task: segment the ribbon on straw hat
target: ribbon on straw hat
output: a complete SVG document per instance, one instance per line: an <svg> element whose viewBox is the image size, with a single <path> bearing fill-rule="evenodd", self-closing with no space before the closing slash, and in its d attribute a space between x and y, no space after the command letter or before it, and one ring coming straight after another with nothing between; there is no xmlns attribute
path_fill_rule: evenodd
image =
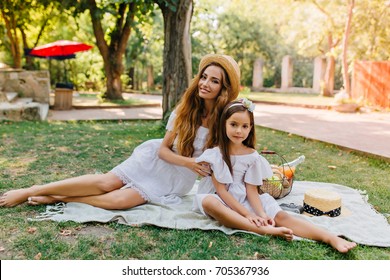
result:
<svg viewBox="0 0 390 280"><path fill-rule="evenodd" d="M239 93L240 87L240 69L237 63L231 56L218 54L208 54L203 57L200 62L199 67L199 72L201 72L206 66L211 64L212 62L217 63L222 66L225 70L229 78L232 90L231 95L232 93L231 100L232 100L236 99Z"/></svg>
<svg viewBox="0 0 390 280"><path fill-rule="evenodd" d="M341 196L337 193L332 191L320 189L311 189L306 191L304 195L303 208L304 213L313 216L321 216L326 215L330 217L334 217L343 216L350 214L350 212L342 206L342 201Z"/></svg>

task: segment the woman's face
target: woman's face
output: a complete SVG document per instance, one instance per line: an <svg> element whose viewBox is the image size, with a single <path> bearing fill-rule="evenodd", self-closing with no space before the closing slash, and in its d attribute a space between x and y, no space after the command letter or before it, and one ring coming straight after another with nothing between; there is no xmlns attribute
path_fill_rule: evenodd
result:
<svg viewBox="0 0 390 280"><path fill-rule="evenodd" d="M198 85L199 95L202 98L211 100L217 98L222 88L222 85L223 71L220 67L213 65L209 65L205 70L200 78Z"/></svg>

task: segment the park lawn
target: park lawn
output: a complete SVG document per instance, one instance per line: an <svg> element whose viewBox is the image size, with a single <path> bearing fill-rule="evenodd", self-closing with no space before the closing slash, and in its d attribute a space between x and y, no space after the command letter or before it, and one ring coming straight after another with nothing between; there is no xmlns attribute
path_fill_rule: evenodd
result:
<svg viewBox="0 0 390 280"><path fill-rule="evenodd" d="M78 96L73 96L73 105L80 108L85 107L94 107L92 106L101 107L130 107L150 105L155 104L154 102L135 98L127 97L122 100L109 100L103 99L99 93L79 93Z"/></svg>
<svg viewBox="0 0 390 280"><path fill-rule="evenodd" d="M328 108L332 107L335 103L334 97L326 97L318 94L302 93L275 92L244 92L246 91L240 93L240 95L245 97L253 101L262 102L276 103L297 105L304 106L310 106L317 107L315 106L321 107Z"/></svg>
<svg viewBox="0 0 390 280"><path fill-rule="evenodd" d="M137 259L170 260L168 259L193 260L237 259L252 260L259 259L286 260L390 260L390 248L380 248L360 245L347 254L340 254L326 245L315 242L301 241L288 242L274 237L263 237L241 233L230 236L218 231L184 230L165 229L152 226L134 227L121 225L114 222L106 224L93 223L79 224L72 222L53 222L49 221L33 222L26 220L36 216L45 210L45 206L34 206L23 205L13 208L0 208L0 259L42 259L46 260L69 259L113 259L118 260ZM160 138L164 135L164 128L160 121L42 122L12 122L2 121L0 125L0 193L12 189L45 183L87 173L106 172L129 156L134 148L147 139ZM296 180L328 182L345 185L368 192L370 202L380 213L390 213L390 191L388 186L389 162L363 155L345 151L331 145L265 128L257 127L258 150L265 148L276 150L289 161L302 154L306 155L306 161L297 168Z"/></svg>
<svg viewBox="0 0 390 280"><path fill-rule="evenodd" d="M260 92L245 90L240 92L240 97L245 97L256 102L262 102L297 105L329 108L333 106L335 102L333 97L327 97L317 94L304 93L274 92ZM104 106L135 106L149 104L153 101L147 101L143 99L139 99L126 96L124 100L104 100L101 98L99 93L80 93L78 98L74 98L74 105L82 106L84 104ZM161 93L153 92L155 93L145 93L148 94L161 95Z"/></svg>

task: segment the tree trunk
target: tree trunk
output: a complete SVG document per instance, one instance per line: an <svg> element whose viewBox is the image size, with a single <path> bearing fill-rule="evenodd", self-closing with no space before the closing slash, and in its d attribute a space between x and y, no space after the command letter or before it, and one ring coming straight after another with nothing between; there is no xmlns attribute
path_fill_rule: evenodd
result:
<svg viewBox="0 0 390 280"><path fill-rule="evenodd" d="M153 67L154 66L150 65L148 66L147 67L147 90L149 91L154 89L154 80L153 71Z"/></svg>
<svg viewBox="0 0 390 280"><path fill-rule="evenodd" d="M2 14L5 24L7 32L7 36L10 41L11 47L11 54L13 58L13 67L16 68L21 68L22 63L21 62L21 58L22 58L20 49L19 44L19 40L17 32L17 24L14 13L6 14L2 9Z"/></svg>
<svg viewBox="0 0 390 280"><path fill-rule="evenodd" d="M324 96L331 97L333 96L334 88L335 65L335 57L332 55L330 55L329 57L328 55L326 69L324 79L324 85L322 91L322 95Z"/></svg>
<svg viewBox="0 0 390 280"><path fill-rule="evenodd" d="M328 41L327 62L325 74L324 79L324 83L322 93L323 96L332 97L334 94L334 86L335 66L336 64L335 57L332 50L339 44L339 40L334 40L331 32L328 32L327 41Z"/></svg>
<svg viewBox="0 0 390 280"><path fill-rule="evenodd" d="M30 70L34 70L33 60L31 56L25 55L25 69ZM27 42L27 37L24 31L25 30L21 28L19 29L22 37L23 44L23 48L26 50L30 49Z"/></svg>
<svg viewBox="0 0 390 280"><path fill-rule="evenodd" d="M164 77L163 84L163 118L166 119L170 111L177 103L188 86L192 76L191 63L191 44L189 31L193 10L193 0L179 0L174 11L160 3L159 6L162 11L164 20L164 33L163 76Z"/></svg>
<svg viewBox="0 0 390 280"><path fill-rule="evenodd" d="M102 11L97 6L95 0L88 0L88 8L90 12L93 28L98 48L103 58L105 73L107 78L106 83L107 89L103 96L104 98L113 100L118 99L123 99L122 94L122 90L121 75L124 69L122 60L130 33L137 7L135 3L133 2L129 4L121 3L117 5L117 20L114 28L110 33L110 44L107 43L102 25Z"/></svg>
<svg viewBox="0 0 390 280"><path fill-rule="evenodd" d="M348 46L348 39L350 34L351 24L353 13L353 9L355 4L355 0L350 0L349 3L348 14L345 28L343 41L342 48L342 55L343 75L343 82L345 91L351 98L350 80L348 70L347 52Z"/></svg>
<svg viewBox="0 0 390 280"><path fill-rule="evenodd" d="M324 80L324 85L322 86L322 90L321 95L330 97L333 96L334 88L335 63L335 58L332 50L339 44L340 39L334 40L332 32L336 29L334 21L332 17L333 14L329 12L315 0L310 1L317 7L319 11L325 15L330 26L327 37L328 44L327 55L327 62L325 75Z"/></svg>
<svg viewBox="0 0 390 280"><path fill-rule="evenodd" d="M135 70L134 66L133 66L129 68L128 72L129 80L130 78L129 84L132 90L133 89L134 91L135 87Z"/></svg>
<svg viewBox="0 0 390 280"><path fill-rule="evenodd" d="M123 66L118 66L112 61L111 61L103 63L108 65L105 65L106 81L106 87L107 87L106 91L103 96L103 98L113 100L119 100L123 99L122 94L122 89L121 74L123 70Z"/></svg>

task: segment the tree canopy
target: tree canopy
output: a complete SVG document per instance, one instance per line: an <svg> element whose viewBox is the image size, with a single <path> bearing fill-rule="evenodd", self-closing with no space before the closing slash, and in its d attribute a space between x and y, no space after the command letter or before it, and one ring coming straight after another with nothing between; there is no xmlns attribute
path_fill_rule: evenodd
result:
<svg viewBox="0 0 390 280"><path fill-rule="evenodd" d="M76 55L78 63L72 62L72 80L79 88L87 81L93 81L100 86L101 91L114 93L108 98L121 98L122 86L136 80L141 90L146 78L146 69L153 69L152 75L157 89L174 89L175 93L168 98L166 108L173 106L180 96L181 92L196 68L201 57L207 53L226 53L236 58L242 70L242 85L251 86L253 64L256 58L261 58L265 61L264 76L264 85L270 87L278 87L280 80L280 67L283 55L289 54L301 62L299 74L294 82L298 86L305 85L305 80L310 79L311 71L304 61L311 61L314 57L322 56L334 59L328 71L334 71L335 77L334 84L329 88L339 88L343 86L341 60L345 59L348 70L355 60L390 60L390 1L377 0L363 1L356 1L352 11L353 15L350 22L347 52L343 54L343 42L350 0L276 0L272 1L262 0L123 0L88 0L82 1L60 0L55 1L43 0L5 0L0 2L0 31L4 34L0 38L0 60L15 67L35 68L48 66L46 61L37 59L32 60L24 56L23 50L61 39L66 39L85 42L96 46L90 52ZM189 32L191 44L187 46L180 61L172 57L168 59L168 50L165 39L176 31L174 25L167 25L170 16L179 22L180 7L192 10L187 21L191 24L180 32ZM178 68L187 70L182 76L174 76L184 84L164 84L164 79L179 72ZM184 57L192 57L192 72L191 63L185 62ZM167 68L163 68L166 63L173 63ZM131 70L136 74L129 78Z"/></svg>

